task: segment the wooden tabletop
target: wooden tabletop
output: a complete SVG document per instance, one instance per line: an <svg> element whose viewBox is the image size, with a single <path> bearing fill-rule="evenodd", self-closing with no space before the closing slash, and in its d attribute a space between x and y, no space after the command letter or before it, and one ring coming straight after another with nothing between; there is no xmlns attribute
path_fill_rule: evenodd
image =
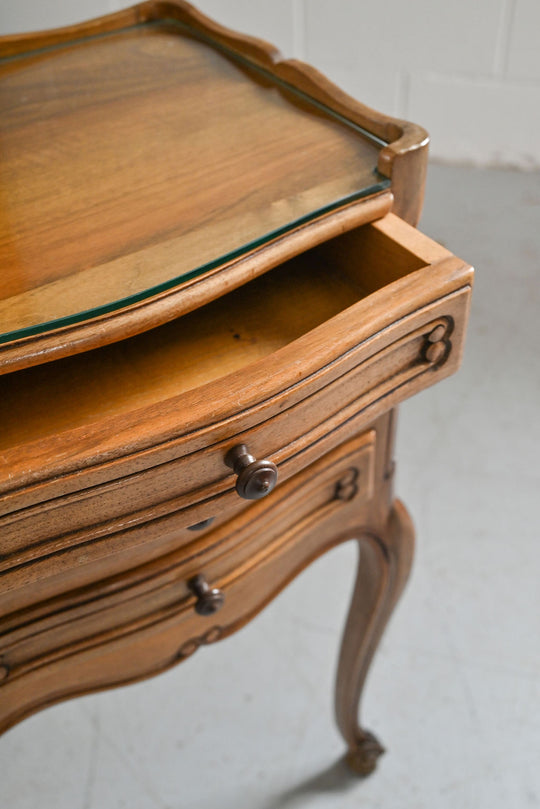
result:
<svg viewBox="0 0 540 809"><path fill-rule="evenodd" d="M180 0L170 4L146 3L100 20L53 32L0 38L0 373L5 352L15 348L15 364L33 364L60 354L71 353L152 327L181 313L185 300L126 319L125 315L200 276L289 235L305 225L384 192L390 187L391 140L404 132L391 121L356 104L316 72L300 63L281 61L273 47L221 28ZM358 213L334 230L378 217L392 204L388 201ZM96 329L74 338L73 325L96 321ZM412 141L418 147L424 133L419 129ZM123 315L122 330L114 317Z"/></svg>
<svg viewBox="0 0 540 809"><path fill-rule="evenodd" d="M13 331L141 295L246 248L303 219L355 196L363 196L384 187L375 169L380 145L244 62L240 62L194 38L188 30L175 23L149 23L5 62L0 69L0 133L2 206L0 220L0 314L4 331Z"/></svg>

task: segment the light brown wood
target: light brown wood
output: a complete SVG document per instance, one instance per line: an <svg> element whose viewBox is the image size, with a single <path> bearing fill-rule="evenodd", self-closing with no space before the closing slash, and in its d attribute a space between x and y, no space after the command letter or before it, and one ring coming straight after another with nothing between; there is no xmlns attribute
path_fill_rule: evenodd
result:
<svg viewBox="0 0 540 809"><path fill-rule="evenodd" d="M236 277L228 273L227 284L237 284L300 251L305 234L312 244L328 235L328 218L343 203L342 217L331 216L333 232L363 223L388 210L391 200L384 189L384 178L391 178L395 212L414 222L420 211L427 138L420 128L382 116L351 99L313 69L294 60L284 61L270 45L223 29L180 0L175 3L148 3L96 21L48 33L0 38L0 139L4 196L0 226L0 259L4 270L0 286L0 322L7 337L0 344L0 373L113 342L167 321L216 296L216 272L235 263ZM182 288L201 267L206 269L189 296ZM296 233L283 252L281 231Z"/></svg>
<svg viewBox="0 0 540 809"><path fill-rule="evenodd" d="M151 333L95 352L81 365L76 357L50 367L41 367L11 376L5 380L0 410L3 427L0 443L1 449L43 439L70 429L147 407L243 369L248 365L277 351L373 293L435 261L451 257L449 253L405 226L395 216L386 221L347 234L306 253L193 313Z"/></svg>
<svg viewBox="0 0 540 809"><path fill-rule="evenodd" d="M277 239L201 276L185 281L180 289L174 288L110 313L62 327L57 330L16 338L0 345L0 375L93 349L151 329L187 313L237 287L295 255L348 229L384 215L391 209L393 197L389 191L351 204L329 216L323 216L293 230L286 239ZM40 293L48 295L48 291L41 288ZM5 304L5 312L9 310L9 304Z"/></svg>
<svg viewBox="0 0 540 809"><path fill-rule="evenodd" d="M412 562L414 543L414 531L409 517L403 505L396 500L388 516L386 524L380 532L365 532L358 540L359 549L358 572L342 643L342 649L338 667L336 691L336 717L338 725L349 748L348 761L353 770L361 775L368 775L375 768L378 756L385 751L372 734L364 730L358 723L358 712L361 693L369 665L388 620L407 580Z"/></svg>
<svg viewBox="0 0 540 809"><path fill-rule="evenodd" d="M25 60L8 62L0 76L0 92L5 112L0 122L0 137L5 171L0 240L3 273L0 282L1 320L8 332L126 299L189 273L257 241L360 190L378 185L374 173L379 147L328 115L310 113L266 86L252 70L248 75L218 52L165 23L158 28L136 28Z"/></svg>
<svg viewBox="0 0 540 809"><path fill-rule="evenodd" d="M234 519L192 543L189 550L176 551L143 568L137 568L94 586L20 612L16 619L2 621L4 660L10 673L0 691L0 729L4 729L35 709L68 696L152 674L185 658L207 641L210 630L212 641L222 638L244 625L308 563L346 537L335 537L335 516L349 523L368 520L368 497L374 473L375 432L371 432L340 447L277 490L273 500L260 501L252 506L248 517ZM200 570L225 593L225 605L215 617L200 617L193 610L195 600L185 584ZM336 498L336 487L353 464L361 471L362 483L351 500L344 502Z"/></svg>
<svg viewBox="0 0 540 809"><path fill-rule="evenodd" d="M86 485L105 479L95 465L103 467L106 480L121 475L117 465L136 451L148 449L146 466L172 459L169 450L158 448L175 436L186 443L184 452L194 451L210 440L211 432L218 436L221 428L207 428L208 423L239 424L238 403L240 396L246 410L252 409L255 416L244 424L252 427L262 406L267 419L282 409L276 397L286 391L289 405L313 392L345 370L438 316L437 301L464 290L463 303L451 303L466 308L472 275L471 268L395 217L333 243L340 263L349 254L351 267L348 278L336 283L341 295L346 290L345 304L361 299L334 316L329 323L312 328L325 312L327 317L336 303L326 299L326 285L318 287L320 314L299 306L291 314L311 330L299 335L297 325L278 321L269 351L264 348L264 330L281 309L274 299L268 315L258 309L257 331L244 340L236 340L243 309L234 316L235 305L224 304L231 317L230 335L223 346L224 328L215 344L207 334L207 359L214 353L220 358L214 382L200 377L195 361L201 356L183 328L183 320L160 333L112 348L89 354L80 367L75 359L46 368L29 370L5 378L3 403L5 473L0 478L0 491L17 490L37 480L54 479L48 497L57 496L66 484L65 476L74 471L79 481L82 469L93 467ZM457 327L462 316L456 312L451 359L437 370L442 376L452 372L459 363L464 332ZM368 257L364 265L361 251L374 233L383 252L379 265ZM363 298L363 287L387 282L399 274L403 276ZM252 296L264 310L267 294ZM320 261L335 273L323 248ZM209 327L205 308L195 314ZM393 241L389 235L394 227L401 241ZM204 435L194 441L196 429L204 429ZM391 378L396 364L391 363L386 372ZM30 460L40 467L28 473ZM29 413L23 428L20 413ZM306 359L299 365L297 359L299 351ZM272 289L272 279L260 281ZM187 340L175 342L176 333ZM304 266L310 269L311 253ZM306 271L300 259L301 275Z"/></svg>
<svg viewBox="0 0 540 809"><path fill-rule="evenodd" d="M178 174L162 174L169 155L140 153L155 160L156 188L146 182L136 159L121 167L118 198L101 199L103 172L90 150L75 154L78 121L114 119L122 137L129 119L141 144L149 131L129 103L146 95L129 72L104 84L102 73L86 74L88 95L77 99L75 118L50 98L2 120L12 146L21 137L20 158L8 161L12 193L5 208L29 213L23 241L31 254L42 243L49 262L32 307L71 294L90 298L94 270L106 268L105 298L112 301L120 279L152 276L151 262L194 268L212 255L222 258L210 272L96 318L8 342L1 353L0 442L0 730L61 699L150 676L242 627L314 558L349 539L360 544L358 577L342 646L336 689L336 714L353 770L370 772L382 747L358 722L358 707L367 669L411 566L413 535L410 519L393 494L395 408L399 402L456 371L462 358L473 270L395 214L415 220L422 197L426 144L423 130L380 115L351 100L310 67L281 59L272 47L217 26L186 3L147 3L104 19L58 31L3 39L4 88L14 92L21 57L43 78L50 55L41 49L62 45L65 87L83 49L90 68L115 58L108 46L119 43L157 61L149 72L157 118L177 124L175 104L184 82L158 70L163 54L153 38L156 31L170 43L172 19L213 40L218 76L226 77L232 56L250 60L239 86L250 96L251 139L264 120L261 87L268 81L284 82L385 141L376 145L334 120L322 108L303 130L304 102L297 102L288 125L290 87L277 92L279 126L264 147L246 146L248 170L229 185L231 140L208 124L208 99L220 99L220 80L210 81L211 94L193 112L195 138L227 144L203 185L200 168L183 167L190 194L177 193ZM58 138L66 137L66 182L89 171L88 187L100 210L60 193L43 215L43 165L30 146L34 128L44 127L56 133L50 161L62 159ZM319 212L317 190L330 191L315 162L324 160L330 184L346 182L358 142L393 182L370 196ZM256 458L268 458L279 470L276 488L257 502L240 498L227 457L241 443ZM278 178L310 188L294 202L310 210L307 218L231 258L229 237L251 232L250 209L258 206L264 233L291 218L292 185L281 197L272 184ZM18 272L14 262L4 276L5 300L0 312L7 319L36 293L35 281ZM193 220L184 234L173 233L180 209ZM79 231L86 214L102 222L94 234ZM154 22L152 26L124 39L123 27ZM201 615L201 597L214 590L215 599L202 606L216 613ZM16 253L8 232L0 248ZM306 160L293 161L300 144ZM164 188L164 212L156 202Z"/></svg>

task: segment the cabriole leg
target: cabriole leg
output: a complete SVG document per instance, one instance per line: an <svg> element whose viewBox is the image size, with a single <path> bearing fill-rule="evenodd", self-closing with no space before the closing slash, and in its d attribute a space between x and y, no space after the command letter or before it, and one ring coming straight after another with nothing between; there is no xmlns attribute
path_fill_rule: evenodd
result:
<svg viewBox="0 0 540 809"><path fill-rule="evenodd" d="M385 529L377 535L366 533L359 540L359 556L357 577L344 633L338 667L335 704L337 724L348 746L348 764L358 775L367 775L374 771L378 757L385 751L373 735L360 726L358 717L361 694L368 669L383 631L407 579L411 566L414 544L414 530L408 513L400 501L394 501Z"/></svg>

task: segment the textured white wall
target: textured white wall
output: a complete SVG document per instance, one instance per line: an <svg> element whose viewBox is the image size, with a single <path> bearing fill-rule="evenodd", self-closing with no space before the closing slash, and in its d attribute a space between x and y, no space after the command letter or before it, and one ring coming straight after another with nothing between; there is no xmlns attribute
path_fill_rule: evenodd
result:
<svg viewBox="0 0 540 809"><path fill-rule="evenodd" d="M422 123L432 135L431 155L442 160L540 168L540 0L421 0L365 2L353 0L197 0L199 8L230 27L265 38L279 46L285 55L294 55L315 65L348 92L382 111ZM102 14L128 4L119 0L20 0L16 3L0 0L0 32L11 32L56 26Z"/></svg>

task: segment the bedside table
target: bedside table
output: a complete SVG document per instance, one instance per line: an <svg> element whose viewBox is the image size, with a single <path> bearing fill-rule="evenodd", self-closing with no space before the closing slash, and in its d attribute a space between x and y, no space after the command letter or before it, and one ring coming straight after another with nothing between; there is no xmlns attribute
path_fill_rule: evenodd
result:
<svg viewBox="0 0 540 809"><path fill-rule="evenodd" d="M413 547L412 522L392 491L395 408L400 401L457 370L462 352L472 281L471 267L414 229L421 208L428 141L422 128L378 114L346 96L311 67L284 60L270 46L220 27L183 2L151 2L77 27L0 39L0 134L3 204L0 218L2 423L0 489L0 729L6 729L32 712L63 699L153 675L242 627L313 559L347 539L360 545L358 573L338 666L335 713L355 772L370 773L383 748L358 722L358 704L368 666L410 569Z"/></svg>

